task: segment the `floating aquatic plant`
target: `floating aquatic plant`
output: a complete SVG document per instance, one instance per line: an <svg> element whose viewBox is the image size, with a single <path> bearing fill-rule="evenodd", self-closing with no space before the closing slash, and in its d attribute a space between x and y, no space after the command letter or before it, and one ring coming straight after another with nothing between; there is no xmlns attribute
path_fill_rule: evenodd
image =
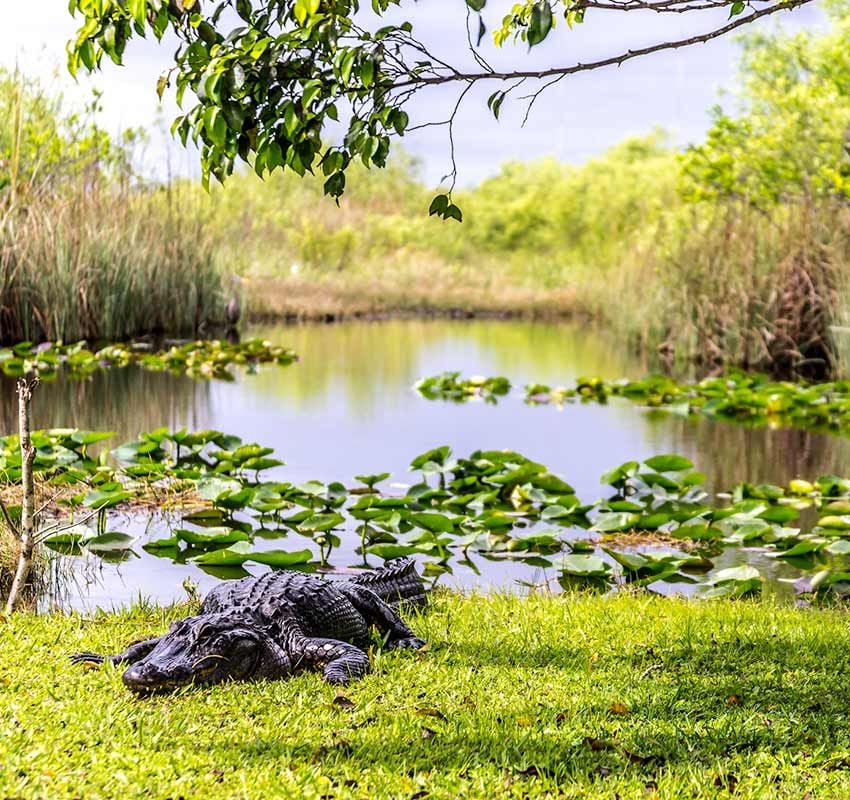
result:
<svg viewBox="0 0 850 800"><path fill-rule="evenodd" d="M510 392L511 384L507 378L499 376L493 377L474 376L464 379L460 377L461 372L445 372L439 375L421 379L413 386L421 395L429 399L442 399L462 402L472 399L480 399L486 402L495 403L498 397L505 396Z"/></svg>
<svg viewBox="0 0 850 800"><path fill-rule="evenodd" d="M607 381L597 377L578 378L573 386L551 386L539 383L529 384L525 386L525 401L531 405L562 405L575 402L607 402L609 398L623 398L650 408L658 408L685 415L702 415L707 417L756 425L772 424L838 432L850 432L850 381L835 381L827 383L783 382L774 381L764 376L740 372L734 372L724 376L707 378L696 383L681 383L665 376L653 376L637 381ZM422 396L432 400L447 399L461 402L476 397L470 386L494 381L511 386L505 377L464 379L457 373L446 373L441 376L421 379L415 386ZM502 393L491 392L486 398L491 402L496 402Z"/></svg>
<svg viewBox="0 0 850 800"><path fill-rule="evenodd" d="M104 345L94 350L88 348L86 341L68 345L50 342L34 345L30 342L22 342L11 347L0 349L0 369L7 376L16 377L35 372L43 380L49 380L61 375L74 379L83 379L98 371L135 365L154 371L165 371L197 378L234 379L230 369L233 365L244 365L250 368L265 363L289 365L298 359L294 351L257 338L251 338L235 344L220 340L203 340L179 342L162 349L155 350L145 341Z"/></svg>
<svg viewBox="0 0 850 800"><path fill-rule="evenodd" d="M712 498L703 487L706 478L681 454L661 454L617 466L602 475L605 497L584 502L569 483L542 464L513 451L480 450L459 458L445 445L413 457L409 469L419 476L396 496L378 488L390 475L360 475L353 489L339 482L287 482L271 472L284 466L271 449L219 431L171 431L161 427L110 451L104 448L110 433L63 429L33 432L38 481L58 492L55 514L96 519L95 528L76 527L49 542L53 548L69 554L91 552L124 558L132 553L130 536L106 529L111 510L167 506L182 517L169 533L141 545L147 553L235 577L249 562L279 569L329 562L344 537L354 537L364 562L415 554L424 558L429 576L451 571L456 562L475 568L473 558L517 560L554 571L564 585L601 589L622 583L645 587L660 582L701 583L704 596L742 596L759 590L761 583L754 574L711 573L713 557L725 547L754 547L807 571L827 572L809 591L843 583L829 576L850 573L850 480L835 476L793 480L786 486L744 482ZM13 485L21 480L17 436L0 437L0 481ZM300 544L270 551L260 540L295 540ZM807 531L793 526L806 508L815 516Z"/></svg>

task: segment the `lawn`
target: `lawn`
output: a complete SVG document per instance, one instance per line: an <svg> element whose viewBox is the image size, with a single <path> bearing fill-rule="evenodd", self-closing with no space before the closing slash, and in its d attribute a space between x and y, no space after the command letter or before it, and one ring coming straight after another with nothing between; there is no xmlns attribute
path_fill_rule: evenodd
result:
<svg viewBox="0 0 850 800"><path fill-rule="evenodd" d="M430 643L422 653L378 653L373 674L339 693L313 673L274 683L232 684L141 700L129 694L111 666L87 670L71 664L67 654L82 649L117 651L130 640L157 632L187 609L142 608L95 617L20 614L0 625L0 796L18 798L430 798L717 798L850 798L850 632L843 612L779 607L767 601L686 602L641 594L612 596L463 596L441 593L428 612L411 623Z"/></svg>

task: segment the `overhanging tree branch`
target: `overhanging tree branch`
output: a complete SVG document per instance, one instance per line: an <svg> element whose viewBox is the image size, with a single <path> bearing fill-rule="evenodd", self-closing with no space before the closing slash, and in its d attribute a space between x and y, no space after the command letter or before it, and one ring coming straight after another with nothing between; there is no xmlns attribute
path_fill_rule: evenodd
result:
<svg viewBox="0 0 850 800"><path fill-rule="evenodd" d="M463 44L451 58L470 52L476 71L438 56L414 35L411 22L369 25L368 11L360 9L357 0L134 0L128 3L93 3L88 0L70 0L71 12L83 17L77 38L69 46L69 69L98 70L106 57L119 64L130 39L151 33L160 40L171 30L181 43L172 66L156 85L160 94L174 82L178 103L190 106L175 120L171 130L185 145L191 140L200 150L203 182L224 181L240 160L248 163L261 177L277 169L324 174L324 192L337 200L344 193L349 166L356 158L367 166L385 167L392 140L409 130L439 124L427 119L411 121L405 107L414 95L432 87L461 84L460 102L471 86L486 80L513 84L492 94L487 104L497 119L502 103L521 81L542 81L541 87L527 95L526 120L539 94L567 76L623 64L648 55L708 42L746 27L765 17L814 2L805 0L519 0L492 35L497 46L513 39L534 47L548 38L560 18L571 28L586 26L588 13L642 11L663 14L729 9L729 20L707 32L674 40L664 40L589 62L567 64L540 70L494 70L477 49L487 28L482 15L488 0L465 0ZM431 212L445 218L462 219L449 190L431 204ZM391 6L400 6L403 0L372 0L372 10L378 19ZM452 163L452 184L456 175L453 138L457 107L447 122ZM329 125L341 122L346 132L329 146ZM478 36L471 35L472 11L477 13Z"/></svg>
<svg viewBox="0 0 850 800"><path fill-rule="evenodd" d="M578 63L562 67L554 67L541 70L487 71L474 73L464 72L453 72L441 75L419 77L401 81L393 84L393 88L402 88L413 85L437 85L459 81L470 82L489 80L505 81L519 78L532 79L544 79L558 76L563 77L574 74L612 66L620 66L627 61L663 51L677 49L708 42L726 35L761 18L807 4L815 0L793 0L793 2L774 5L756 11L709 32L677 40L655 44L643 48L631 49L618 55L590 62ZM646 8L650 4L641 4L618 9L625 10ZM721 7L729 3L718 3L715 7Z"/></svg>

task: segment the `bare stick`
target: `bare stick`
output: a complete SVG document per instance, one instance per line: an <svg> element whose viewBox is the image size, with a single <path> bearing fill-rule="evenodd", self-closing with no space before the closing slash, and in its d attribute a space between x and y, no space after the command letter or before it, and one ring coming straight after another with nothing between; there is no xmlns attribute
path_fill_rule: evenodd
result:
<svg viewBox="0 0 850 800"><path fill-rule="evenodd" d="M8 616L14 611L30 573L35 542L35 496L33 474L33 468L36 451L31 441L30 405L37 379L30 377L20 378L17 384L19 407L19 432L22 463L22 487L23 493L20 532L20 552L15 576L7 599L5 612Z"/></svg>
<svg viewBox="0 0 850 800"><path fill-rule="evenodd" d="M79 526L83 525L91 519L101 513L102 509L98 509L93 511L81 519L74 521L67 521L63 523L58 521L51 525L40 530L36 537L36 542L39 543L50 537Z"/></svg>

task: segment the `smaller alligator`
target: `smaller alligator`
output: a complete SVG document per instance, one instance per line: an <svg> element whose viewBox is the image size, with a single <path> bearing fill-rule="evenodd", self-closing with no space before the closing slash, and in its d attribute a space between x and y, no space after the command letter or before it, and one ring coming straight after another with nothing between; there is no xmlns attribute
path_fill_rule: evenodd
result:
<svg viewBox="0 0 850 800"><path fill-rule="evenodd" d="M426 643L414 635L396 611L400 603L423 606L426 602L423 583L412 560L396 560L379 569L345 581L335 581L297 572L275 572L221 584L206 596L197 615L175 621L165 635L132 644L123 652L111 657L83 651L72 656L74 662L127 664L122 680L128 688L138 693L166 691L190 684L210 684L233 680L279 679L308 669L322 669L326 681L340 685L367 674L371 665L366 652L372 624L384 635L387 649L423 647Z"/></svg>

